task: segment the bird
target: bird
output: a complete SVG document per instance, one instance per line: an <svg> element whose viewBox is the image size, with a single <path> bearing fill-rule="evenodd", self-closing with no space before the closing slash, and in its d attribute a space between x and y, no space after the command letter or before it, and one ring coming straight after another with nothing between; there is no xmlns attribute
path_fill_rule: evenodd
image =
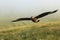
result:
<svg viewBox="0 0 60 40"><path fill-rule="evenodd" d="M41 20L38 19L41 18L50 14L56 13L58 10L54 10L54 11L45 12L41 14L36 16L31 16L30 18L26 17L28 18L19 18L15 20L11 21L14 22L22 21L26 20L30 20L35 23L37 23Z"/></svg>

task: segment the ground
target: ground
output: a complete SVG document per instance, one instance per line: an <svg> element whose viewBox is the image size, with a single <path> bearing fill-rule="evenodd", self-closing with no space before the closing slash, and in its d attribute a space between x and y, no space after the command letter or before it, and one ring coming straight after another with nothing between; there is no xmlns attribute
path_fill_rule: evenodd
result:
<svg viewBox="0 0 60 40"><path fill-rule="evenodd" d="M50 22L36 23L32 23L27 25L23 24L25 25L17 25L11 24L14 26L8 27L4 27L6 28L2 27L0 29L0 40L60 40L60 21L56 21L54 22ZM5 26L9 26L11 25L7 25Z"/></svg>

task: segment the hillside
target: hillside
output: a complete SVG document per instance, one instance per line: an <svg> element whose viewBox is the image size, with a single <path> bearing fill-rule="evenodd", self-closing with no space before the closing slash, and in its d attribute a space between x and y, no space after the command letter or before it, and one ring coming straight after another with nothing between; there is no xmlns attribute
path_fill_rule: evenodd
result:
<svg viewBox="0 0 60 40"><path fill-rule="evenodd" d="M33 23L26 25L15 25L15 28L14 26L8 27L4 28L6 27L2 28L0 28L0 40L60 40L60 21L55 21L57 22L50 22L38 23L34 23L33 25ZM5 25L8 26L10 25ZM12 25L13 25L13 24L12 23Z"/></svg>

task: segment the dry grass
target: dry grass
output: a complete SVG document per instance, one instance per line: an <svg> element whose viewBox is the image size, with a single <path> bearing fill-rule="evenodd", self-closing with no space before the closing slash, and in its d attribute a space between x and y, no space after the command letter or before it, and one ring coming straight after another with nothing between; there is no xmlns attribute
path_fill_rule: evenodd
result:
<svg viewBox="0 0 60 40"><path fill-rule="evenodd" d="M18 25L14 27L13 26L11 27L4 28L0 28L0 40L60 40L60 22L58 21L56 22L51 22L41 23L37 23L31 24L33 23L26 25L18 26Z"/></svg>

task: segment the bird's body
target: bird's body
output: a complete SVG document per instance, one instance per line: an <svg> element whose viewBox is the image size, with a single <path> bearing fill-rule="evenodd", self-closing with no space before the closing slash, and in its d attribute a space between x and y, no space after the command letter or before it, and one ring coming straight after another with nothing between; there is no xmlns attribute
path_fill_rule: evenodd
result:
<svg viewBox="0 0 60 40"><path fill-rule="evenodd" d="M39 20L33 16L31 17L32 21L36 23L40 21L41 20Z"/></svg>
<svg viewBox="0 0 60 40"><path fill-rule="evenodd" d="M33 16L30 18L20 18L16 20L11 21L14 22L26 20L31 20L36 23L40 21L38 18L41 18L47 15L52 14L58 11L57 10L50 12L45 12L35 17Z"/></svg>

